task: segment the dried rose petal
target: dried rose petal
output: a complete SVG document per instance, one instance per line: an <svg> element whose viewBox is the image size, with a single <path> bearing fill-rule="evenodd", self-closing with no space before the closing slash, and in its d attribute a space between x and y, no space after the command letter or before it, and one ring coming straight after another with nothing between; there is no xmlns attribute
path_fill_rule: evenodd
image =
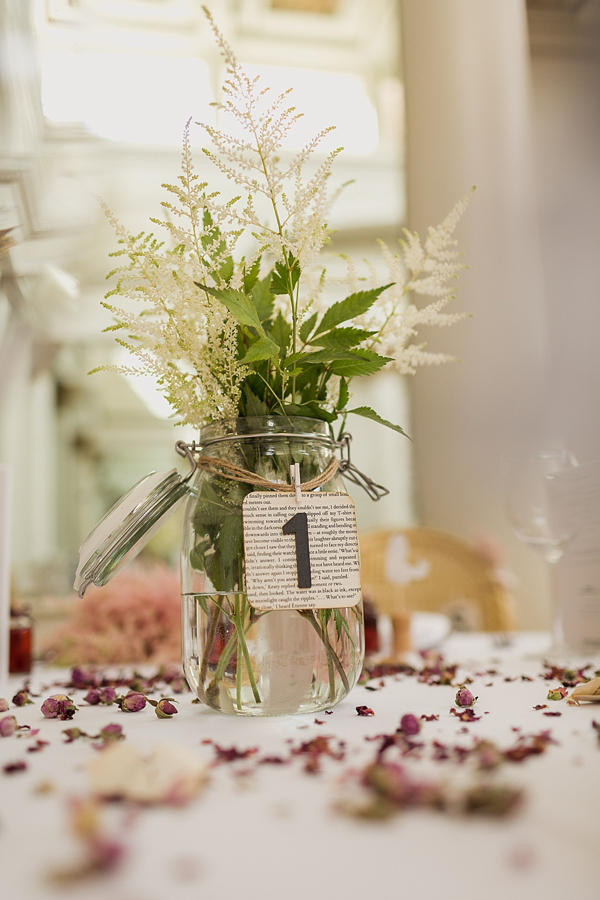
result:
<svg viewBox="0 0 600 900"><path fill-rule="evenodd" d="M17 720L14 716L10 715L11 716L6 716L0 719L0 737L4 737L11 736L17 730L18 726Z"/></svg>
<svg viewBox="0 0 600 900"><path fill-rule="evenodd" d="M359 716L374 716L374 711L370 708L365 705L361 705L356 707L356 711Z"/></svg>
<svg viewBox="0 0 600 900"><path fill-rule="evenodd" d="M538 755L544 753L548 744L552 743L556 743L552 737L550 731L543 731L537 734L528 736L520 736L516 744L504 752L504 758L512 762L520 762L530 755Z"/></svg>
<svg viewBox="0 0 600 900"><path fill-rule="evenodd" d="M130 691L123 697L117 698L117 703L121 710L128 712L136 712L142 710L146 705L147 699L145 695L136 691Z"/></svg>
<svg viewBox="0 0 600 900"><path fill-rule="evenodd" d="M473 722L481 720L481 716L476 716L474 710L469 708L463 709L459 712L454 708L451 708L449 713L457 717L462 721L469 722Z"/></svg>
<svg viewBox="0 0 600 900"><path fill-rule="evenodd" d="M400 721L400 731L405 735L410 736L419 733L421 725L416 716L412 714L404 714Z"/></svg>
<svg viewBox="0 0 600 900"><path fill-rule="evenodd" d="M7 700L3 698L0 698L0 712L4 712L8 710L9 709L9 705Z"/></svg>
<svg viewBox="0 0 600 900"><path fill-rule="evenodd" d="M2 771L6 774L13 774L27 770L27 764L24 760L19 760L12 763L8 763L4 765Z"/></svg>
<svg viewBox="0 0 600 900"><path fill-rule="evenodd" d="M242 750L238 750L236 747L224 748L215 744L214 747L216 759L217 762L234 762L241 759L245 759L256 754L258 751L258 747L253 747Z"/></svg>
<svg viewBox="0 0 600 900"><path fill-rule="evenodd" d="M155 705L155 713L160 718L169 718L178 713L178 711L173 702L168 698L163 698Z"/></svg>
<svg viewBox="0 0 600 900"><path fill-rule="evenodd" d="M72 719L78 708L68 696L63 694L56 694L49 697L42 703L41 710L43 714L46 718L59 718L62 720Z"/></svg>
<svg viewBox="0 0 600 900"><path fill-rule="evenodd" d="M455 705L462 708L474 706L473 705L477 699L467 687L463 685L458 690L455 697Z"/></svg>

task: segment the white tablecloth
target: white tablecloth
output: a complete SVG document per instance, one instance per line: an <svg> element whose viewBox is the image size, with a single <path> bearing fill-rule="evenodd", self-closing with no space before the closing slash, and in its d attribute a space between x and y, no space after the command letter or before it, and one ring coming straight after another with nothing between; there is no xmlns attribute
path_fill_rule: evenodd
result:
<svg viewBox="0 0 600 900"><path fill-rule="evenodd" d="M69 672L35 670L30 681L35 703L7 711L39 733L23 731L0 739L0 895L7 900L45 900L73 896L80 900L192 900L344 898L504 898L598 900L600 889L598 826L600 806L600 739L592 722L600 720L599 705L572 706L547 699L548 688L559 683L545 680L540 651L548 640L544 635L519 635L509 648L497 648L489 635L449 637L442 649L446 662L460 664L452 685L425 684L414 674L391 675L359 686L328 715L258 719L222 716L192 702L191 693L178 695L179 713L171 719L159 720L150 706L137 713L123 713L115 706L90 706L83 702L84 691L68 691L79 709L72 721L44 718L39 708L44 697L62 690L52 682L68 679ZM69 802L90 795L88 764L99 752L88 738L65 743L64 729L75 726L92 735L109 722L122 725L128 742L148 751L158 744L183 746L210 765L208 785L188 805L138 808L119 803L105 804L100 811L101 828L124 847L123 861L116 870L74 882L71 889L48 879L50 871L80 861L83 843L70 829ZM376 756L379 735L394 734L404 713L440 718L425 721L414 740L423 745L403 758L396 746L386 751L384 759L402 764L414 779L429 778L460 789L478 778L471 756L459 763L454 747L471 748L478 738L490 738L502 751L548 730L553 739L542 754L529 756L519 763L506 761L491 776L495 782L524 789L524 802L517 812L504 817L467 816L424 809L407 810L378 822L343 814L338 807L354 793L355 774ZM477 721L464 722L451 713L457 685L471 677ZM316 737L330 737L329 745L338 757L320 756L320 772L305 772L307 755L291 753ZM215 765L216 748L258 749L245 759ZM24 760L27 769L10 773L2 767ZM290 760L287 764L261 763L262 758L273 757ZM357 715L359 705L373 709L373 716ZM449 759L437 760L442 743L448 750ZM9 691L16 691L24 680L13 677ZM29 752L37 740L48 741L36 752Z"/></svg>

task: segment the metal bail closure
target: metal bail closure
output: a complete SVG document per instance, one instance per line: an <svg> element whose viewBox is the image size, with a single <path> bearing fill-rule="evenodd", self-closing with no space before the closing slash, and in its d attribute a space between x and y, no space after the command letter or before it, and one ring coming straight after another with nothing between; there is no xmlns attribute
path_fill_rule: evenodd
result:
<svg viewBox="0 0 600 900"><path fill-rule="evenodd" d="M372 479L361 471L351 462L350 455L350 443L352 436L348 433L343 433L340 437L339 443L341 459L339 469L343 476L355 484L363 488L372 500L376 501L389 494L389 489L377 483Z"/></svg>
<svg viewBox="0 0 600 900"><path fill-rule="evenodd" d="M190 480L196 469L196 464L192 454L183 442L177 442L176 451L187 458L192 467L186 476L181 476L176 469L166 472L148 474L133 486L106 514L83 542L79 551L79 562L73 586L81 598L89 585L93 583L99 587L105 585L122 566L139 554L169 516L173 514L188 492Z"/></svg>

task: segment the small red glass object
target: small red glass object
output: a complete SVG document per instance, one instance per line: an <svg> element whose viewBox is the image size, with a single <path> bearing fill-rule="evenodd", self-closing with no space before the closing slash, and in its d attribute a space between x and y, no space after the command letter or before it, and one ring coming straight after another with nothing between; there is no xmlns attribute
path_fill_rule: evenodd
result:
<svg viewBox="0 0 600 900"><path fill-rule="evenodd" d="M9 670L10 674L20 674L31 672L32 652L32 633L31 620L29 615L25 613L16 613L11 612L10 635L9 658Z"/></svg>
<svg viewBox="0 0 600 900"><path fill-rule="evenodd" d="M365 652L367 655L379 652L379 639L377 627L377 615L373 604L368 597L363 597L364 611Z"/></svg>

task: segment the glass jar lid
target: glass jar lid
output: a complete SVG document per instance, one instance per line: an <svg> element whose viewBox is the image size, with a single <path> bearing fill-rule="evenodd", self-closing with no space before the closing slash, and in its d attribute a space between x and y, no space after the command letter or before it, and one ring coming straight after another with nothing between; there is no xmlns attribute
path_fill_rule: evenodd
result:
<svg viewBox="0 0 600 900"><path fill-rule="evenodd" d="M134 485L105 515L84 541L79 550L79 562L73 586L81 598L90 584L102 586L126 563L138 555L166 520L177 508L189 490L188 482L194 470L184 478L174 469L165 473L150 473Z"/></svg>

